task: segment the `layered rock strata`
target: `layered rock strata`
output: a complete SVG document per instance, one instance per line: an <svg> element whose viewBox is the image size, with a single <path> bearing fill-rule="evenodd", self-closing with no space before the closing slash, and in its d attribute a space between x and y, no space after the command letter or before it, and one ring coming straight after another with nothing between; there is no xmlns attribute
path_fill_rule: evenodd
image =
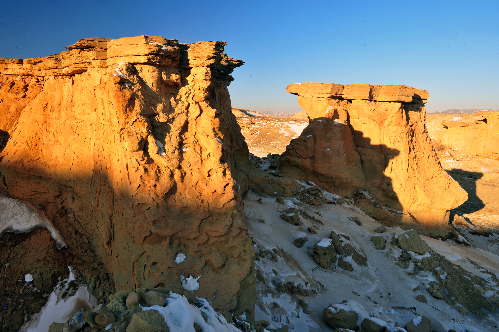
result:
<svg viewBox="0 0 499 332"><path fill-rule="evenodd" d="M312 121L299 138L292 141L280 159L279 169L316 183L339 195L351 197L363 191L364 196L376 203L381 209L371 211L373 216L383 220L383 216L391 215L385 222L415 224L430 233L439 234L447 231L449 211L466 201L466 192L442 169L431 144L425 125L425 104L428 97L427 91L404 86L356 84L348 85L313 83L289 84L287 92L297 95L299 104L309 115Z"/></svg>
<svg viewBox="0 0 499 332"><path fill-rule="evenodd" d="M234 173L238 162L247 163L248 150L231 110L230 96L227 87L233 79L230 74L242 61L230 58L223 51L225 43L212 41L186 44L160 37L141 36L113 40L100 38L84 39L68 47L68 51L42 58L24 59L0 59L0 133L5 142L0 148L0 189L13 197L37 204L66 240L69 251L78 246L87 246L111 275L117 290L144 287L181 286L181 276L198 278L199 287L194 293L199 297L206 297L219 311L240 314L246 310L251 314L254 304L253 248L244 223L240 191Z"/></svg>

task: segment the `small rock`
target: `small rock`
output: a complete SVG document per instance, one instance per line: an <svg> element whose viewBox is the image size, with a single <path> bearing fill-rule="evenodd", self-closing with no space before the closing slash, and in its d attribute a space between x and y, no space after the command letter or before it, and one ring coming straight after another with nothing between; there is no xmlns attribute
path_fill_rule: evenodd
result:
<svg viewBox="0 0 499 332"><path fill-rule="evenodd" d="M262 198L260 198L256 201L260 204L263 204Z"/></svg>
<svg viewBox="0 0 499 332"><path fill-rule="evenodd" d="M282 197L278 197L277 199L276 197L276 202L280 204L285 204L284 199Z"/></svg>
<svg viewBox="0 0 499 332"><path fill-rule="evenodd" d="M139 294L135 293L137 292L133 292L129 294L126 299L126 306L130 308L131 307L133 307L139 304L140 299Z"/></svg>
<svg viewBox="0 0 499 332"><path fill-rule="evenodd" d="M400 261L410 261L412 258L412 256L406 251L404 249L398 259Z"/></svg>
<svg viewBox="0 0 499 332"><path fill-rule="evenodd" d="M302 223L301 219L299 215L299 210L297 209L291 208L284 211L283 212L280 216L280 218L289 223L292 225L297 226L301 225Z"/></svg>
<svg viewBox="0 0 499 332"><path fill-rule="evenodd" d="M132 317L131 321L126 330L126 332L136 332L134 331L146 332L169 331L168 326L163 318L159 312L155 310L142 311L144 312L135 313Z"/></svg>
<svg viewBox="0 0 499 332"><path fill-rule="evenodd" d="M336 261L336 251L334 245L331 243L330 245L324 246L316 244L314 247L314 253L313 258L316 263L322 268L326 269L330 268L332 264Z"/></svg>
<svg viewBox="0 0 499 332"><path fill-rule="evenodd" d="M86 322L94 329L98 327L95 321L95 317L97 316L97 313L92 311L85 311L82 316L85 321Z"/></svg>
<svg viewBox="0 0 499 332"><path fill-rule="evenodd" d="M293 242L294 245L298 248L304 247L303 246L307 240L307 238L305 237L302 237L295 239Z"/></svg>
<svg viewBox="0 0 499 332"><path fill-rule="evenodd" d="M361 326L361 331L364 332L382 332L386 330L386 323L385 325L381 325L377 322L374 321L369 318L366 318L362 321Z"/></svg>
<svg viewBox="0 0 499 332"><path fill-rule="evenodd" d="M354 271L352 264L344 260L343 257L340 257L338 261L338 266L343 269L350 272Z"/></svg>
<svg viewBox="0 0 499 332"><path fill-rule="evenodd" d="M467 315L469 312L466 308L462 306L458 306L457 310L463 315Z"/></svg>
<svg viewBox="0 0 499 332"><path fill-rule="evenodd" d="M153 290L146 292L142 297L145 302L147 306L151 306L155 305L164 306L166 303L166 299L163 294L157 291Z"/></svg>
<svg viewBox="0 0 499 332"><path fill-rule="evenodd" d="M308 232L312 234L317 234L317 231L312 227L308 227Z"/></svg>
<svg viewBox="0 0 499 332"><path fill-rule="evenodd" d="M416 295L416 300L422 303L427 303L427 300L425 296L423 295L418 295L417 297Z"/></svg>
<svg viewBox="0 0 499 332"><path fill-rule="evenodd" d="M362 224L359 218L354 216L350 216L352 217L348 217L348 219L354 222L359 226L362 226Z"/></svg>
<svg viewBox="0 0 499 332"><path fill-rule="evenodd" d="M431 320L428 318L424 316L418 316L411 321L406 324L404 328L405 328L407 332L431 332Z"/></svg>
<svg viewBox="0 0 499 332"><path fill-rule="evenodd" d="M398 236L398 245L401 249L409 251L415 252L422 255L430 251L430 248L426 242L422 240L415 230L410 230L403 233Z"/></svg>
<svg viewBox="0 0 499 332"><path fill-rule="evenodd" d="M386 231L386 227L383 225L380 226L375 229L374 228L374 232L379 233L384 233Z"/></svg>
<svg viewBox="0 0 499 332"><path fill-rule="evenodd" d="M375 248L378 250L384 250L386 247L386 241L384 237L379 235L375 235L377 236L373 236L371 239L374 244Z"/></svg>
<svg viewBox="0 0 499 332"><path fill-rule="evenodd" d="M112 323L116 320L115 316L111 311L104 309L105 310L101 310L95 317L95 323L101 326L107 326Z"/></svg>
<svg viewBox="0 0 499 332"><path fill-rule="evenodd" d="M358 313L352 310L348 311L342 308L341 309L337 308L333 305L326 307L323 312L323 316L326 321L333 329L340 328L344 328L353 330L357 330Z"/></svg>
<svg viewBox="0 0 499 332"><path fill-rule="evenodd" d="M289 326L287 325L285 325L281 327L274 330L274 332L288 332L289 330Z"/></svg>
<svg viewBox="0 0 499 332"><path fill-rule="evenodd" d="M63 329L65 324L63 323L57 323L55 322L50 325L48 332L63 332Z"/></svg>
<svg viewBox="0 0 499 332"><path fill-rule="evenodd" d="M439 283L435 281L433 281L429 283L429 286L427 290L434 298L439 299L443 299L444 297L444 292L442 288L443 287L440 287Z"/></svg>

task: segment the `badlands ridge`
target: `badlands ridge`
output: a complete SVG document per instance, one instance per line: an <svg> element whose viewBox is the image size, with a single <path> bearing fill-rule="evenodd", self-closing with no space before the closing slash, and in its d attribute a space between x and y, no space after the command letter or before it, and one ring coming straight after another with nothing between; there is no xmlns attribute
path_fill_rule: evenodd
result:
<svg viewBox="0 0 499 332"><path fill-rule="evenodd" d="M435 143L497 160L495 126L499 118L493 114L476 114L462 121L448 120L428 133L425 106L429 92L405 86L307 83L289 85L287 91L295 95L308 116L285 120L272 119L272 126L286 126L274 153L288 143L282 136L293 137L281 155L255 156L265 148L251 140L259 135L255 121L269 122L268 118L232 109L228 88L233 70L244 63L225 55L223 42L182 43L160 37L143 36L120 39L88 38L67 47L67 51L44 58L0 60L0 210L1 243L0 258L5 274L0 284L0 327L1 331L36 330L37 316L55 287L67 290L66 298L85 288L87 295L63 321L55 321L50 330L92 331L175 330L170 321L159 322L154 310L139 309L147 306L190 305L204 321L193 320L188 329L209 330L217 326L209 318L213 309L223 314L216 319L228 330L318 330L344 328L366 331L394 330L421 331L457 329L447 313L456 311L466 329L478 326L492 327L497 323L490 314L498 307L496 256L473 256L475 266L466 262L464 250L461 265L442 253L463 244L484 248L481 231L473 225L472 209L458 210L473 198L449 174L434 148ZM400 292L390 300L387 296L398 292L381 283L380 268L402 278L408 295ZM341 326L337 313L355 312L357 316ZM446 304L443 315L432 310L442 302ZM73 277L60 284L70 265ZM464 129L477 140L460 139ZM393 303L406 302L403 315ZM387 311L382 316L373 303L383 305ZM332 285L350 279L340 290ZM374 303L374 292L385 299ZM417 280L418 271L425 271L425 276ZM488 228L482 217L481 230ZM484 232L494 238L494 230Z"/></svg>

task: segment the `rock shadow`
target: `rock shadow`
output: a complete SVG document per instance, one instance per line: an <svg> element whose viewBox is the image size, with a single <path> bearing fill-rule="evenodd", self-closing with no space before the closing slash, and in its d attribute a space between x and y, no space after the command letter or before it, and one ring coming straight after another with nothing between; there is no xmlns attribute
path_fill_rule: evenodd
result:
<svg viewBox="0 0 499 332"><path fill-rule="evenodd" d="M478 197L477 192L477 186L476 182L483 177L483 173L479 172L473 172L460 169L452 169L447 172L454 180L458 182L461 187L468 193L468 200L461 205L451 211L450 220L454 220L453 219L455 215L460 215L473 213L479 211L485 207L485 205L482 200Z"/></svg>
<svg viewBox="0 0 499 332"><path fill-rule="evenodd" d="M10 137L9 133L5 131L1 130L0 131L0 153L1 153L7 144L8 141ZM0 160L1 162L1 158Z"/></svg>

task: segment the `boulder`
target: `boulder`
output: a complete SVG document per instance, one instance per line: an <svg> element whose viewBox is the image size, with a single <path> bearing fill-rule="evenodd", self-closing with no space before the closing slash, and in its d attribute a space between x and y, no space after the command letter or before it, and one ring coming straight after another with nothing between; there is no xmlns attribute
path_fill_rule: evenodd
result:
<svg viewBox="0 0 499 332"><path fill-rule="evenodd" d="M411 251L417 253L421 255L425 254L430 251L429 245L419 236L415 230L409 230L399 235L397 243L400 248L406 251Z"/></svg>
<svg viewBox="0 0 499 332"><path fill-rule="evenodd" d="M369 317L364 319L361 324L361 332L382 332L386 330L386 323L383 321Z"/></svg>
<svg viewBox="0 0 499 332"><path fill-rule="evenodd" d="M305 180L309 180L338 195L352 197L360 191L367 191L378 208L366 209L367 213L387 224L406 224L420 228L429 234L436 235L449 234L449 211L466 201L467 195L454 180L443 171L429 138L425 125L425 104L428 97L427 91L399 85L390 85L301 83L288 85L287 92L297 95L300 106L305 109L312 120L299 137L292 141L280 159L278 169ZM388 210L379 208L384 205Z"/></svg>
<svg viewBox="0 0 499 332"><path fill-rule="evenodd" d="M374 235L376 236L371 237L371 239L374 245L377 250L384 250L386 247L386 241L384 237L379 235Z"/></svg>
<svg viewBox="0 0 499 332"><path fill-rule="evenodd" d="M334 329L340 328L353 330L356 331L358 330L357 321L359 317L358 313L350 308L346 307L344 308L340 305L331 305L323 310L323 316L327 323Z"/></svg>
<svg viewBox="0 0 499 332"><path fill-rule="evenodd" d="M336 251L331 239L324 239L317 243L314 247L313 258L316 263L322 268L327 269L331 268L332 264L336 261Z"/></svg>
<svg viewBox="0 0 499 332"><path fill-rule="evenodd" d="M405 330L408 332L431 332L431 320L428 318L424 316L418 316L409 322L405 325Z"/></svg>
<svg viewBox="0 0 499 332"><path fill-rule="evenodd" d="M254 289L253 248L245 225L241 194L247 184L238 169L248 163L248 149L232 112L228 86L232 80L231 71L244 63L223 53L225 43L218 41L183 44L174 39L151 36L139 36L116 39L96 38L85 39L67 47L67 51L49 57L28 59L0 59L0 133L2 138L0 156L0 190L15 199L28 200L42 210L68 244L67 254L56 254L61 266L75 265L94 293L103 299L109 288L120 289L152 288L169 284L181 285L180 274L202 276L196 295L209 299L217 310L237 315L254 310ZM175 257L180 251L188 257L182 264L175 264ZM59 273L47 279L56 282ZM16 245L27 245L28 240Z"/></svg>
<svg viewBox="0 0 499 332"><path fill-rule="evenodd" d="M168 326L163 318L159 312L155 310L148 310L146 311L138 312L133 315L129 325L126 329L126 332L132 332L136 331L145 332L168 332L169 330Z"/></svg>

